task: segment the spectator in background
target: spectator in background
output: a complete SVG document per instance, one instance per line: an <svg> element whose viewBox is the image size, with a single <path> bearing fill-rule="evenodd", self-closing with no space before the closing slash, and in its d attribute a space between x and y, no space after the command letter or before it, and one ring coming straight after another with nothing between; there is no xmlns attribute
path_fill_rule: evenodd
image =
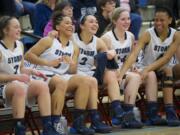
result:
<svg viewBox="0 0 180 135"><path fill-rule="evenodd" d="M25 52L35 44L43 35L44 28L48 22L51 16L56 4L59 1L57 0L42 0L42 1L36 4L35 7L36 7L35 18L34 33L33 32L34 36L30 36L28 35L23 37L21 40L23 42L25 50Z"/></svg>
<svg viewBox="0 0 180 135"><path fill-rule="evenodd" d="M15 0L16 10L16 17L20 17L21 16L29 14L27 15L29 15L32 28L34 29L35 23L35 17L36 7L34 3L25 1L23 0Z"/></svg>
<svg viewBox="0 0 180 135"><path fill-rule="evenodd" d="M49 20L55 7L55 6L58 2L58 0L42 0L42 2L38 3L36 6L36 14L35 18L36 17L35 21L34 34L39 36L43 36L43 32L45 27Z"/></svg>
<svg viewBox="0 0 180 135"><path fill-rule="evenodd" d="M0 16L7 15L12 16L16 15L14 14L15 12L15 1L13 0L0 0Z"/></svg>
<svg viewBox="0 0 180 135"><path fill-rule="evenodd" d="M34 3L38 2L38 0L23 0L25 1Z"/></svg>
<svg viewBox="0 0 180 135"><path fill-rule="evenodd" d="M135 38L135 40L138 40L138 38L142 22L142 18L141 17L137 12L137 8L134 0L116 0L117 4L117 6L122 6L124 8L128 9L130 12L131 25L129 30L134 34Z"/></svg>
<svg viewBox="0 0 180 135"><path fill-rule="evenodd" d="M96 36L100 37L104 32L105 28L109 25L107 24L110 24L110 19L112 11L115 9L116 4L115 0L98 0L97 3L97 10L98 8L96 16L98 21L99 27L98 32L97 30Z"/></svg>
<svg viewBox="0 0 180 135"><path fill-rule="evenodd" d="M70 2L66 1L63 1L58 4L56 6L53 12L52 17L51 19L52 19L54 15L55 14L58 12L60 12L66 16L68 16L72 18L73 18L73 8ZM52 27L52 21L50 20L45 27L44 30L43 36L47 36L49 32L53 30ZM74 21L73 23L75 23Z"/></svg>
<svg viewBox="0 0 180 135"><path fill-rule="evenodd" d="M80 17L85 15L88 14L94 15L97 11L96 2L96 0L70 0L71 3L73 7L73 15L75 20L79 20Z"/></svg>

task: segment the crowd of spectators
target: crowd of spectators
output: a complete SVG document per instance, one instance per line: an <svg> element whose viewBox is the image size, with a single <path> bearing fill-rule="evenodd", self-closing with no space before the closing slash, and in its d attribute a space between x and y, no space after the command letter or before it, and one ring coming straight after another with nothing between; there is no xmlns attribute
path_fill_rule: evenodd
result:
<svg viewBox="0 0 180 135"><path fill-rule="evenodd" d="M114 8L120 6L129 10L130 12L131 25L129 30L135 35L135 39L138 40L138 38L142 22L142 18L140 14L138 9L145 6L149 4L152 4L156 6L156 7L163 4L164 5L168 5L173 11L174 15L176 19L179 19L179 12L178 5L180 5L180 2L177 0L123 0L39 0L41 1L35 0L1 0L0 9L0 15L4 15L4 14L8 15L15 16L18 18L21 16L27 15L28 14L30 18L30 22L35 35L42 36L44 31L45 27L50 19L51 19L52 13L57 3L59 3L63 1L67 1L71 3L73 11L73 18L76 22L83 16L87 14L97 15L96 16L99 22L99 29L96 35L98 36L98 37L102 35L106 27L109 23L110 22L110 18L109 17ZM110 4L110 6L109 7L105 4Z"/></svg>

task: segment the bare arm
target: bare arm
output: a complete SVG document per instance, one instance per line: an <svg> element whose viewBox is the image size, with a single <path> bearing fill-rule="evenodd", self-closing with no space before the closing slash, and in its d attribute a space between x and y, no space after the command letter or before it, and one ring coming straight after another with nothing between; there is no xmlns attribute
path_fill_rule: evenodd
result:
<svg viewBox="0 0 180 135"><path fill-rule="evenodd" d="M21 65L20 70L22 74L33 75L37 74L36 73L36 70L32 68L28 68L24 66L24 58L21 63Z"/></svg>
<svg viewBox="0 0 180 135"><path fill-rule="evenodd" d="M140 51L150 40L150 36L148 32L145 32L139 39L137 46L135 48L134 47L132 51L123 65L120 71L119 76L121 78L123 78L124 75L127 71L132 65L136 60Z"/></svg>
<svg viewBox="0 0 180 135"><path fill-rule="evenodd" d="M101 38L104 42L106 46L108 49L108 50L112 49L111 45L111 41L107 35L103 35Z"/></svg>
<svg viewBox="0 0 180 135"><path fill-rule="evenodd" d="M132 42L132 46L131 44L132 49L131 52L135 49L136 45L135 47L135 38L133 34L131 36Z"/></svg>
<svg viewBox="0 0 180 135"><path fill-rule="evenodd" d="M3 83L12 82L10 81L18 80L18 75L14 74L12 75L8 74L0 73L0 82Z"/></svg>
<svg viewBox="0 0 180 135"><path fill-rule="evenodd" d="M174 36L174 38L173 42L170 46L167 51L164 55L164 56L159 59L144 69L145 71L146 69L146 72L152 71L156 70L160 68L167 63L168 63L177 50L180 45L180 32L176 32Z"/></svg>
<svg viewBox="0 0 180 135"><path fill-rule="evenodd" d="M25 59L34 64L45 66L50 66L50 64L48 60L38 57L47 49L50 48L51 44L52 46L52 38L48 37L44 37L46 38L43 38L32 47L25 55Z"/></svg>
<svg viewBox="0 0 180 135"><path fill-rule="evenodd" d="M109 60L113 59L116 55L116 54L115 50L108 49L108 48L105 43L102 39L98 38L97 43L97 51L100 52L107 52L107 57Z"/></svg>
<svg viewBox="0 0 180 135"><path fill-rule="evenodd" d="M77 65L79 53L79 49L75 43L74 46L74 54L72 59L72 63L71 61L69 71L71 73L76 73L77 71Z"/></svg>
<svg viewBox="0 0 180 135"><path fill-rule="evenodd" d="M28 75L24 74L14 74L0 73L0 82L2 83L6 83L17 80L23 82L27 83L28 81L29 83L30 79ZM20 71L21 69L23 63L21 63L20 67Z"/></svg>

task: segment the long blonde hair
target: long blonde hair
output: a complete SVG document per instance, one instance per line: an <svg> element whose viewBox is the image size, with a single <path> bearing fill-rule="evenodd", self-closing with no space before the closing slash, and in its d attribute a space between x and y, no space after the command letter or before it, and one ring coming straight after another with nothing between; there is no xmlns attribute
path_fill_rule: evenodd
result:
<svg viewBox="0 0 180 135"><path fill-rule="evenodd" d="M129 12L127 9L120 7L118 7L114 9L111 16L111 22L106 28L104 33L111 30L115 27L114 24L114 22L116 22L120 16L122 12L126 11Z"/></svg>

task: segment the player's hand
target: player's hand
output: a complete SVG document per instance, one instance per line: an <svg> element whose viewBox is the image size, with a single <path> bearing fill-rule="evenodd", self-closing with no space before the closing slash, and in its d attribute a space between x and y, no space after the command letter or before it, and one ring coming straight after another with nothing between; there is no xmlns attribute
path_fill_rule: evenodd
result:
<svg viewBox="0 0 180 135"><path fill-rule="evenodd" d="M25 74L18 74L20 75L16 75L16 80L17 80L21 82L27 83L31 80L30 79L29 75Z"/></svg>
<svg viewBox="0 0 180 135"><path fill-rule="evenodd" d="M46 75L41 72L37 70L33 69L32 74L34 75L42 78L46 81L48 79Z"/></svg>
<svg viewBox="0 0 180 135"><path fill-rule="evenodd" d="M114 50L108 50L107 52L107 56L108 60L109 60L113 59L116 55L116 51Z"/></svg>
<svg viewBox="0 0 180 135"><path fill-rule="evenodd" d="M122 77L119 76L117 79L119 84L121 84L122 80L123 80Z"/></svg>
<svg viewBox="0 0 180 135"><path fill-rule="evenodd" d="M121 84L122 80L123 80L123 76L121 76L120 71L120 69L118 69L117 72L117 79L119 84Z"/></svg>
<svg viewBox="0 0 180 135"><path fill-rule="evenodd" d="M134 72L140 74L140 73L139 69L135 66L134 65L131 69L131 72Z"/></svg>
<svg viewBox="0 0 180 135"><path fill-rule="evenodd" d="M63 62L67 64L73 64L74 63L71 57L67 55L63 56Z"/></svg>
<svg viewBox="0 0 180 135"><path fill-rule="evenodd" d="M63 60L61 56L60 58L49 61L48 60L48 64L47 65L51 67L58 67L61 63Z"/></svg>
<svg viewBox="0 0 180 135"><path fill-rule="evenodd" d="M144 70L142 70L140 74L141 74L141 79L144 80L147 78L148 72L145 68Z"/></svg>

